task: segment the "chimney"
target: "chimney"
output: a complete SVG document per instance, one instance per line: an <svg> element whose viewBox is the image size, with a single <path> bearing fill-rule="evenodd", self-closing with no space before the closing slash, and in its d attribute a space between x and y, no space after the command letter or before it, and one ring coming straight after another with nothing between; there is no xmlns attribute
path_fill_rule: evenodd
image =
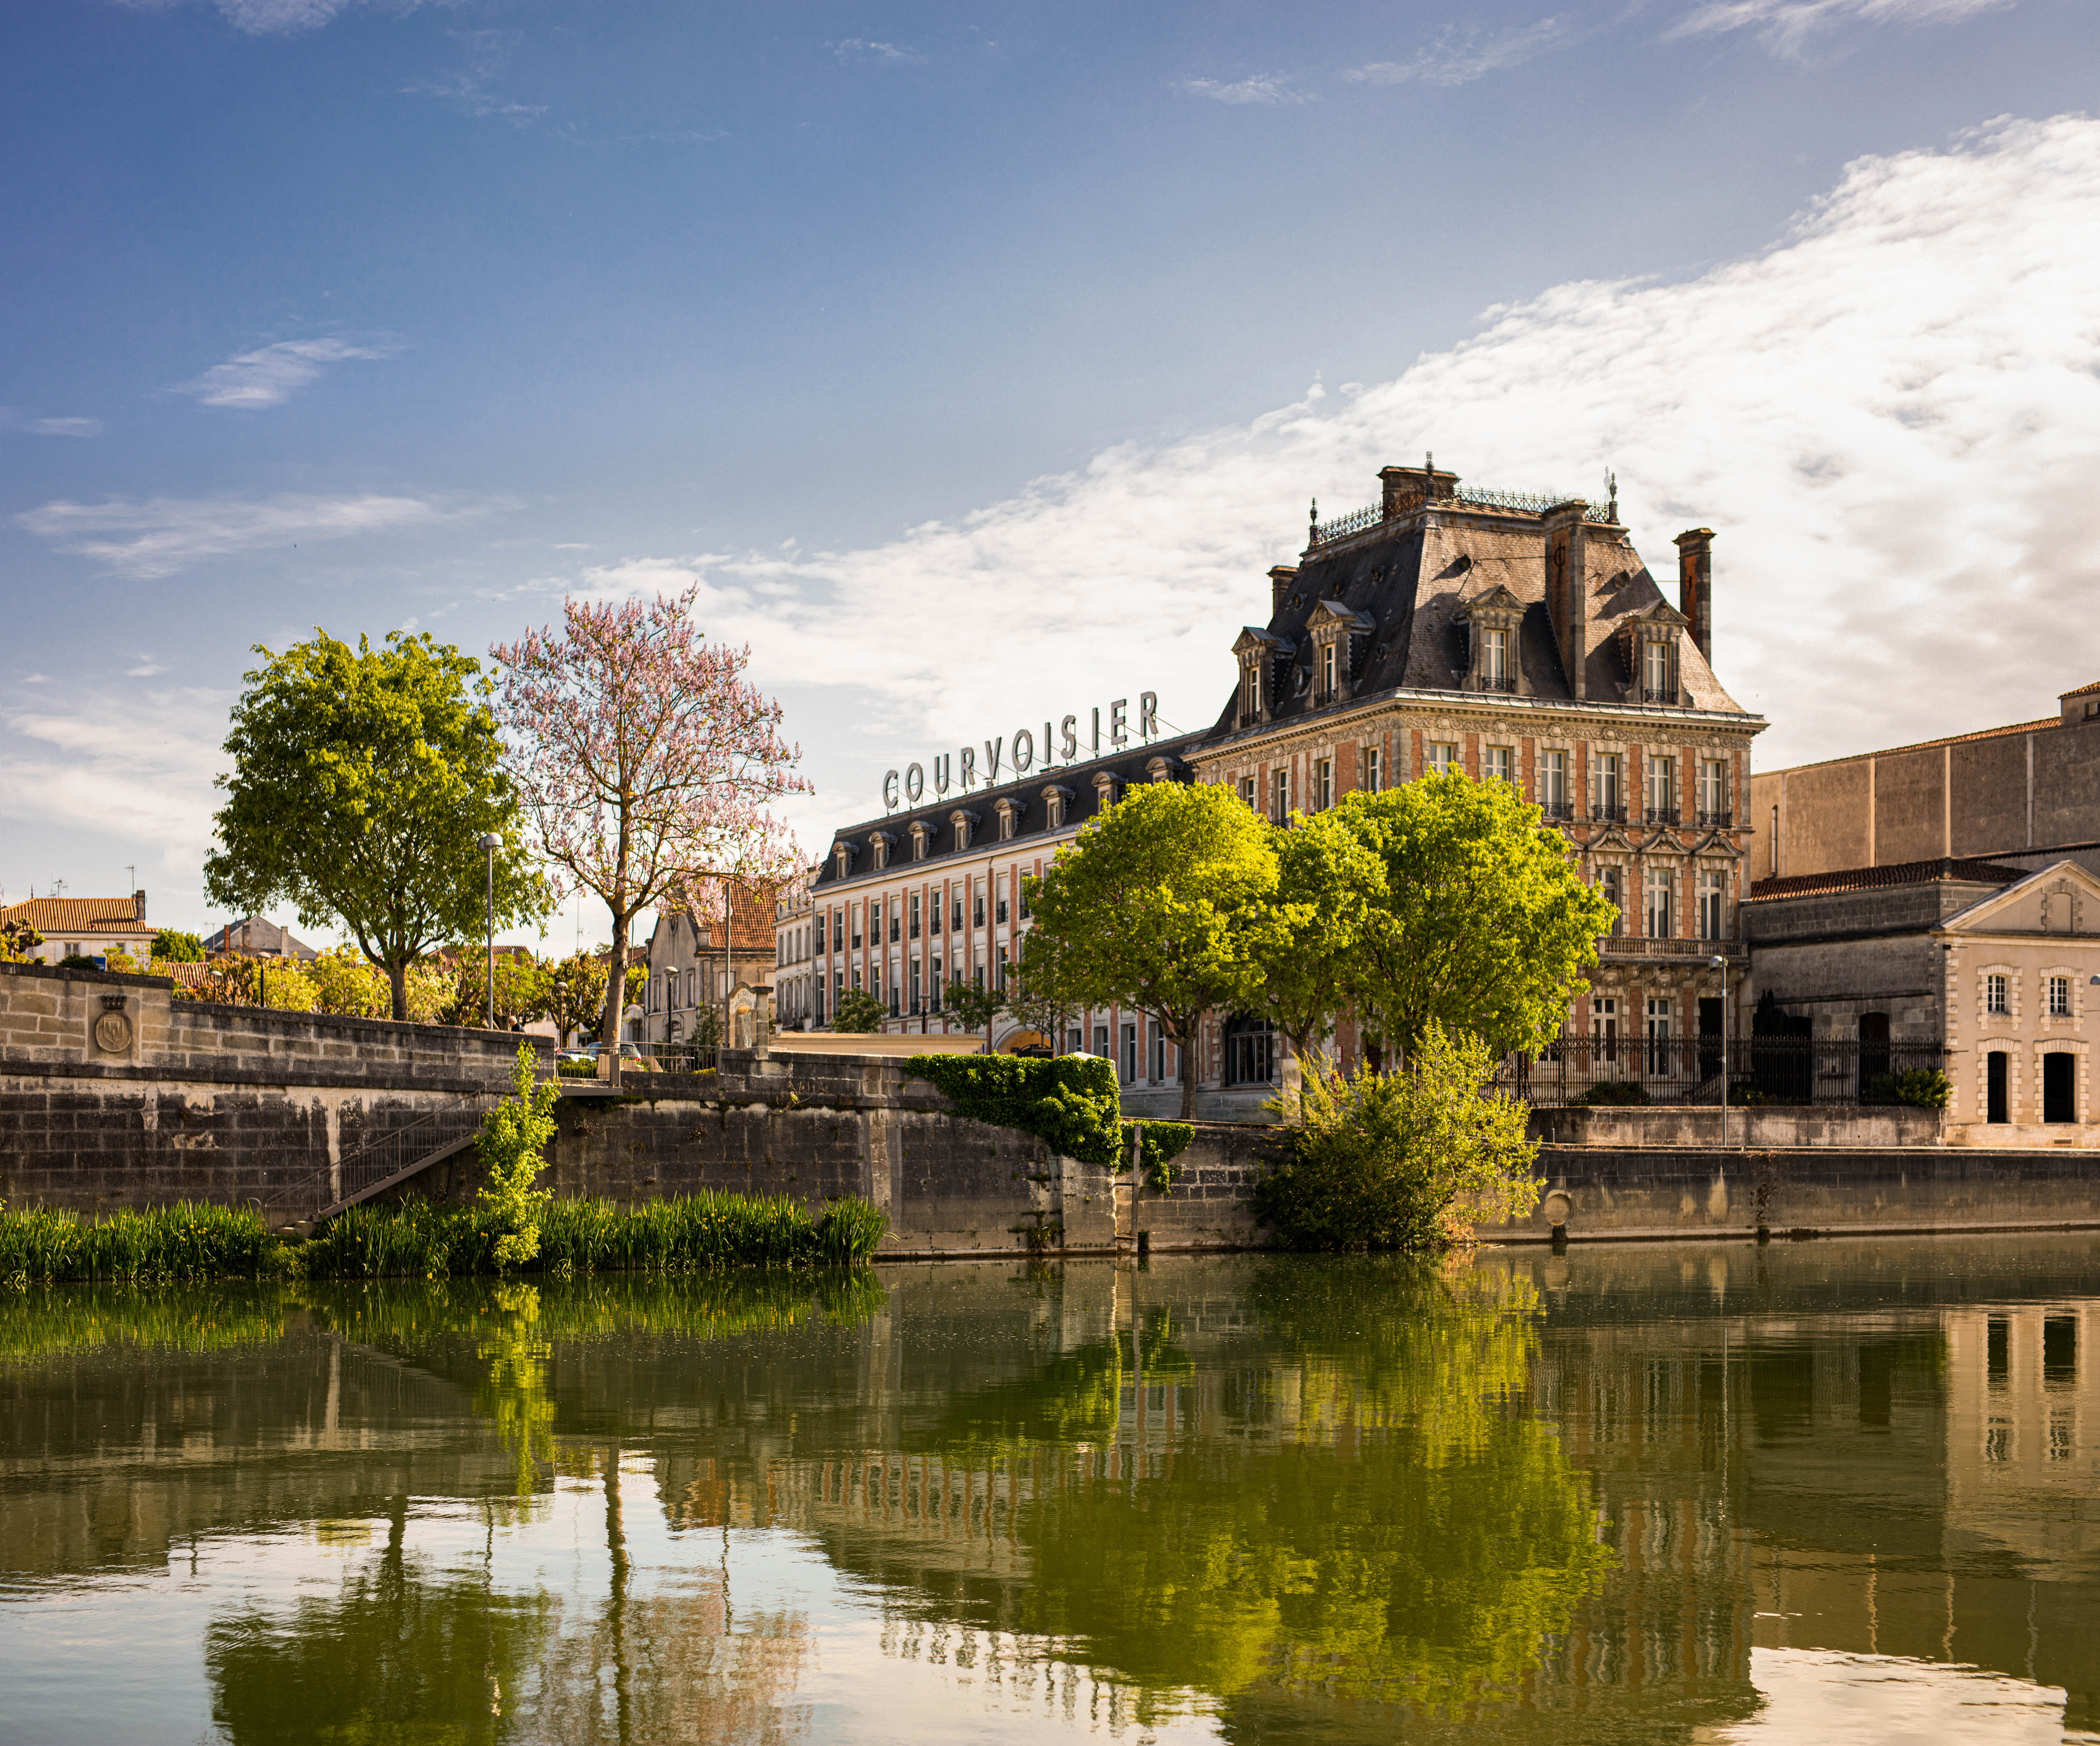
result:
<svg viewBox="0 0 2100 1746"><path fill-rule="evenodd" d="M1387 467L1380 470L1383 512L1388 518L1402 512L1419 500L1447 498L1454 495L1459 478L1456 474L1433 468L1433 456L1426 456L1423 468Z"/></svg>
<svg viewBox="0 0 2100 1746"><path fill-rule="evenodd" d="M1281 613L1289 590L1299 574L1298 567L1280 566L1271 568L1268 573L1272 584L1272 618Z"/></svg>
<svg viewBox="0 0 2100 1746"><path fill-rule="evenodd" d="M1711 664L1711 545L1714 533L1710 528L1699 527L1679 534L1674 541L1679 551L1679 610L1690 622L1692 637L1704 659Z"/></svg>
<svg viewBox="0 0 2100 1746"><path fill-rule="evenodd" d="M143 924L146 919L146 893L143 888L135 892L134 899L136 920Z"/></svg>
<svg viewBox="0 0 2100 1746"><path fill-rule="evenodd" d="M1586 695L1587 613L1585 503L1577 499L1555 505L1543 512L1546 600L1563 669L1573 696L1581 699Z"/></svg>

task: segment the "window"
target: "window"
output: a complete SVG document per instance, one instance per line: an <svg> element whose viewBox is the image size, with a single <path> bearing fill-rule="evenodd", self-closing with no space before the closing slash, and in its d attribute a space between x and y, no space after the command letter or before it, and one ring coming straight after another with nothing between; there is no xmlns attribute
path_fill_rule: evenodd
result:
<svg viewBox="0 0 2100 1746"><path fill-rule="evenodd" d="M2049 1013L2053 1017L2069 1017L2071 1013L2071 984L2069 977L2053 976L2049 978Z"/></svg>
<svg viewBox="0 0 2100 1746"><path fill-rule="evenodd" d="M1004 944L998 947L996 989L1003 993L1008 986L1008 974L1009 961L1008 948Z"/></svg>
<svg viewBox="0 0 2100 1746"><path fill-rule="evenodd" d="M1993 972L1985 977L1985 1005L1987 1013L1992 1015L2007 1015L2010 1010L2009 994L2009 977L2006 974Z"/></svg>
<svg viewBox="0 0 2100 1746"><path fill-rule="evenodd" d="M1696 875L1696 923L1699 939L1717 941L1726 937L1723 925L1727 874L1720 870L1701 870Z"/></svg>
<svg viewBox="0 0 2100 1746"><path fill-rule="evenodd" d="M1506 686L1510 677L1508 654L1509 632L1504 628L1488 628L1482 633L1480 665L1480 675L1485 686L1500 690Z"/></svg>
<svg viewBox="0 0 2100 1746"><path fill-rule="evenodd" d="M1647 762L1645 773L1647 822L1672 824L1677 822L1674 759L1667 757L1650 757Z"/></svg>
<svg viewBox="0 0 2100 1746"><path fill-rule="evenodd" d="M1258 659L1249 663L1246 670L1243 715L1247 720L1260 716L1262 708L1260 668Z"/></svg>
<svg viewBox="0 0 2100 1746"><path fill-rule="evenodd" d="M1290 774L1288 769L1277 769L1273 775L1273 803L1272 818L1278 824L1287 823L1290 813Z"/></svg>
<svg viewBox="0 0 2100 1746"><path fill-rule="evenodd" d="M911 834L913 856L914 861L922 861L925 858L927 851L928 831L924 827L915 827Z"/></svg>
<svg viewBox="0 0 2100 1746"><path fill-rule="evenodd" d="M1258 810L1258 800L1256 778L1251 774L1239 778L1238 790L1241 800L1251 810Z"/></svg>
<svg viewBox="0 0 2100 1746"><path fill-rule="evenodd" d="M1727 782L1728 765L1726 760L1708 758L1699 761L1696 806L1699 816L1696 822L1701 826L1726 826L1731 822Z"/></svg>
<svg viewBox="0 0 2100 1746"><path fill-rule="evenodd" d="M1001 840L1011 840L1014 834L1014 811L1010 806L1001 806L999 815L999 833Z"/></svg>
<svg viewBox="0 0 2100 1746"><path fill-rule="evenodd" d="M1110 1058L1109 1030L1105 1025L1096 1025L1093 1029L1093 1042L1092 1052L1094 1056L1105 1059Z"/></svg>
<svg viewBox="0 0 2100 1746"><path fill-rule="evenodd" d="M1651 866L1646 869L1644 879L1644 931L1649 937L1665 938L1673 937L1674 872L1670 867Z"/></svg>
<svg viewBox="0 0 2100 1746"><path fill-rule="evenodd" d="M1123 1025L1123 1082L1126 1084L1133 1083L1138 1078L1138 1028L1135 1023L1127 1022Z"/></svg>
<svg viewBox="0 0 2100 1746"><path fill-rule="evenodd" d="M873 997L879 1002L882 996L882 967L879 963L871 969L871 990Z"/></svg>
<svg viewBox="0 0 2100 1746"><path fill-rule="evenodd" d="M969 827L968 819L958 818L954 822L955 850L960 853L967 849L969 844Z"/></svg>
<svg viewBox="0 0 2100 1746"><path fill-rule="evenodd" d="M1167 1043L1163 1033L1156 1024L1151 1027L1152 1063L1151 1080L1156 1083L1163 1083L1167 1080Z"/></svg>
<svg viewBox="0 0 2100 1746"><path fill-rule="evenodd" d="M1383 785L1383 770L1382 749L1376 746L1365 746L1361 750L1360 767L1362 775L1361 786L1365 791L1375 793L1382 791Z"/></svg>
<svg viewBox="0 0 2100 1746"><path fill-rule="evenodd" d="M1321 651L1321 695L1331 699L1336 692L1336 646L1331 641L1323 645Z"/></svg>
<svg viewBox="0 0 2100 1746"><path fill-rule="evenodd" d="M1424 747L1424 763L1426 773L1439 775L1447 774L1458 765L1458 747L1454 744L1439 743L1426 743Z"/></svg>
<svg viewBox="0 0 2100 1746"><path fill-rule="evenodd" d="M1061 827L1063 815L1063 802L1061 795L1053 792L1046 796L1046 816L1048 828L1055 830Z"/></svg>
<svg viewBox="0 0 2100 1746"><path fill-rule="evenodd" d="M1019 918L1025 922L1033 918L1028 882L1025 878L1021 884L1019 900Z"/></svg>
<svg viewBox="0 0 2100 1746"><path fill-rule="evenodd" d="M931 897L928 912L929 933L936 937L942 933L945 899L942 892L937 889Z"/></svg>
<svg viewBox="0 0 2100 1746"><path fill-rule="evenodd" d="M1616 866L1606 866L1599 871L1598 889L1614 907L1615 914L1611 925L1610 936L1616 938L1623 933L1625 906L1622 870Z"/></svg>
<svg viewBox="0 0 2100 1746"><path fill-rule="evenodd" d="M986 900L982 886L980 883L973 887L973 926L977 928L984 928L986 919Z"/></svg>
<svg viewBox="0 0 2100 1746"><path fill-rule="evenodd" d="M1274 1038L1268 1021L1237 1016L1227 1023L1224 1037L1224 1076L1227 1085L1253 1085L1270 1083L1273 1079Z"/></svg>
<svg viewBox="0 0 2100 1746"><path fill-rule="evenodd" d="M1673 1016L1668 999L1652 998L1647 1001L1647 1034L1649 1057L1648 1069L1650 1076L1661 1077L1669 1074L1671 1067L1670 1043L1672 1035Z"/></svg>
<svg viewBox="0 0 2100 1746"><path fill-rule="evenodd" d="M1546 750L1537 755L1537 799L1549 817L1564 817L1568 798L1567 778L1567 755L1564 751Z"/></svg>
<svg viewBox="0 0 2100 1746"><path fill-rule="evenodd" d="M1008 920L1008 897L1002 884L996 902L995 912L995 920L998 925L1005 925Z"/></svg>
<svg viewBox="0 0 2100 1746"><path fill-rule="evenodd" d="M901 937L901 906L897 900L892 900L889 918L889 940L891 944L896 944Z"/></svg>
<svg viewBox="0 0 2100 1746"><path fill-rule="evenodd" d="M1621 760L1620 753L1601 753L1597 756L1593 792L1592 818L1601 820L1623 820L1623 797L1621 786Z"/></svg>
<svg viewBox="0 0 2100 1746"><path fill-rule="evenodd" d="M922 931L922 899L920 895L915 893L909 898L909 937L913 939L920 939Z"/></svg>
<svg viewBox="0 0 2100 1746"><path fill-rule="evenodd" d="M937 956L931 959L929 968L929 1007L932 1012L937 1013L942 1010L942 999L943 988L942 969L942 959Z"/></svg>
<svg viewBox="0 0 2100 1746"><path fill-rule="evenodd" d="M856 990L862 988L862 971L857 965L851 972L853 987Z"/></svg>
<svg viewBox="0 0 2100 1746"><path fill-rule="evenodd" d="M1489 747L1483 750L1483 779L1514 784L1515 779L1515 748L1506 747Z"/></svg>
<svg viewBox="0 0 2100 1746"><path fill-rule="evenodd" d="M964 924L964 899L959 887L953 896L951 925L953 931L960 933L963 930Z"/></svg>
<svg viewBox="0 0 2100 1746"><path fill-rule="evenodd" d="M1615 997L1593 997L1591 1002L1591 1034L1595 1052L1600 1058L1609 1060L1616 1058L1618 1034L1617 1002Z"/></svg>
<svg viewBox="0 0 2100 1746"><path fill-rule="evenodd" d="M1324 757L1315 761L1315 809L1323 810L1331 807L1335 801L1333 760Z"/></svg>
<svg viewBox="0 0 2100 1746"><path fill-rule="evenodd" d="M1987 1122L1993 1125L2010 1122L2008 1056L2004 1052L1992 1052L1986 1055L1986 1084Z"/></svg>
<svg viewBox="0 0 2100 1746"><path fill-rule="evenodd" d="M1645 702L1671 701L1674 693L1670 683L1670 649L1667 642L1654 638L1643 644L1643 690Z"/></svg>
<svg viewBox="0 0 2100 1746"><path fill-rule="evenodd" d="M915 1015L919 1011L922 996L921 975L922 970L920 960L915 957L910 960L909 968L910 987L910 1011Z"/></svg>

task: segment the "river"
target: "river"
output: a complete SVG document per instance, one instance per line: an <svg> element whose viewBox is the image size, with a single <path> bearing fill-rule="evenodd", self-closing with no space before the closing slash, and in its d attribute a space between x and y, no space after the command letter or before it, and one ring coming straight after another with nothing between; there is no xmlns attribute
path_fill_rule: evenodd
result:
<svg viewBox="0 0 2100 1746"><path fill-rule="evenodd" d="M2100 1735L2100 1240L2085 1235L1488 1250L1443 1263L1260 1256L898 1266L845 1274L0 1292L0 1743L237 1743L1174 1741L2052 1742Z"/></svg>

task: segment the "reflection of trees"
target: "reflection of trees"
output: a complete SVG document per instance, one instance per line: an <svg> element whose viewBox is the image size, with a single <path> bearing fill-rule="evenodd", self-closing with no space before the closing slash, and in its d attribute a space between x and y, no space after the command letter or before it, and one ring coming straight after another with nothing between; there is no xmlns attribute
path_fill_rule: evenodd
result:
<svg viewBox="0 0 2100 1746"><path fill-rule="evenodd" d="M275 1343L284 1336L287 1312L297 1305L280 1287L237 1282L206 1288L80 1283L0 1290L0 1362L33 1360L99 1348L150 1345L198 1353Z"/></svg>
<svg viewBox="0 0 2100 1746"><path fill-rule="evenodd" d="M515 1461L515 1495L522 1500L538 1492L541 1464L552 1464L554 1453L553 1428L556 1409L547 1376L551 1347L537 1326L540 1302L536 1288L527 1284L497 1286L490 1294L488 1314L480 1317L476 1355L488 1367L475 1393L475 1410L491 1420L502 1444Z"/></svg>
<svg viewBox="0 0 2100 1746"><path fill-rule="evenodd" d="M404 1552L407 1499L395 1500L386 1548L372 1563L346 1577L337 1596L301 1598L288 1616L256 1608L217 1620L205 1634L205 1662L214 1690L214 1720L233 1743L311 1740L374 1746L446 1746L516 1739L516 1699L551 1636L557 1611L545 1597L496 1594L482 1580L432 1572Z"/></svg>
<svg viewBox="0 0 2100 1746"><path fill-rule="evenodd" d="M1253 1285L1263 1351L1220 1379L1197 1378L1173 1423L1157 1403L1191 1374L1154 1339L1079 1348L1022 1382L955 1401L943 1418L944 1448L1004 1442L1034 1492L1017 1523L1033 1574L1017 1620L1025 1629L1086 1644L1088 1654L1155 1691L1197 1687L1224 1695L1280 1687L1445 1708L1520 1679L1609 1565L1588 1489L1551 1429L1524 1410L1538 1307L1529 1281L1370 1258L1267 1265Z"/></svg>

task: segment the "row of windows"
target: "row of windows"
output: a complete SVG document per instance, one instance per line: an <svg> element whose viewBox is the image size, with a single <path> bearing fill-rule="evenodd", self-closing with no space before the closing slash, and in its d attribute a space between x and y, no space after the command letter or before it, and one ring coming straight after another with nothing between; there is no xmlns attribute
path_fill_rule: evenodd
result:
<svg viewBox="0 0 2100 1746"><path fill-rule="evenodd" d="M986 925L988 911L995 925L1008 925L1010 917L1009 900L1002 881L989 904L983 882L978 880L966 890L960 885L884 899L872 898L829 910L832 950L860 950L864 943L875 947L927 936L939 937L944 930L960 934L965 930L966 905L969 927L980 930ZM1018 906L1020 919L1030 919L1033 912L1024 888ZM816 924L818 950L822 950L826 923L821 916Z"/></svg>
<svg viewBox="0 0 2100 1746"><path fill-rule="evenodd" d="M2008 972L1988 972L1983 978L1984 1011L1992 1016L2010 1016L2013 978ZM2052 974L2045 978L2047 1013L2050 1017L2068 1017L2073 1015L2073 978L2068 975Z"/></svg>
<svg viewBox="0 0 2100 1746"><path fill-rule="evenodd" d="M1643 934L1654 938L1680 937L1678 927L1679 871L1671 863L1652 862L1643 871L1641 911ZM1726 869L1699 868L1694 871L1691 937L1713 941L1727 938L1727 906L1729 874ZM1621 935L1627 902L1622 868L1608 866L1598 869L1597 888L1621 912L1612 929L1614 937Z"/></svg>
<svg viewBox="0 0 2100 1746"><path fill-rule="evenodd" d="M1725 826L1732 822L1728 760L1702 758L1694 761L1694 823L1703 826ZM1676 758L1652 756L1644 761L1643 822L1671 825L1683 822ZM1608 752L1595 755L1590 769L1590 818L1621 822L1626 819L1624 755ZM1568 818L1573 813L1568 752L1543 749L1536 755L1533 800L1551 818ZM1251 774L1241 777L1238 789L1245 804L1259 811L1266 798L1271 818L1286 822L1293 807L1292 772L1286 766L1272 771L1265 796ZM1306 810L1318 812L1335 804L1337 779L1334 757L1321 756L1310 761ZM1515 747L1489 745L1481 747L1481 779L1518 785ZM1388 785L1383 748L1367 745L1357 748L1359 789L1376 793ZM1454 743L1424 742L1424 774L1445 774L1462 768L1460 747Z"/></svg>
<svg viewBox="0 0 2100 1746"><path fill-rule="evenodd" d="M902 987L897 977L889 978L887 992L888 1015L893 1017L940 1014L944 991L949 984L943 973L943 959L935 956L923 960L916 956L907 960ZM858 990L863 988L862 971L858 965L850 970L833 972L834 1000L850 988ZM995 987L1003 991L1007 988L1010 967L1009 948L999 945L991 971ZM866 990L879 1001L885 999L885 967L879 962L869 966ZM970 981L980 990L986 985L986 967L978 964L971 973Z"/></svg>

